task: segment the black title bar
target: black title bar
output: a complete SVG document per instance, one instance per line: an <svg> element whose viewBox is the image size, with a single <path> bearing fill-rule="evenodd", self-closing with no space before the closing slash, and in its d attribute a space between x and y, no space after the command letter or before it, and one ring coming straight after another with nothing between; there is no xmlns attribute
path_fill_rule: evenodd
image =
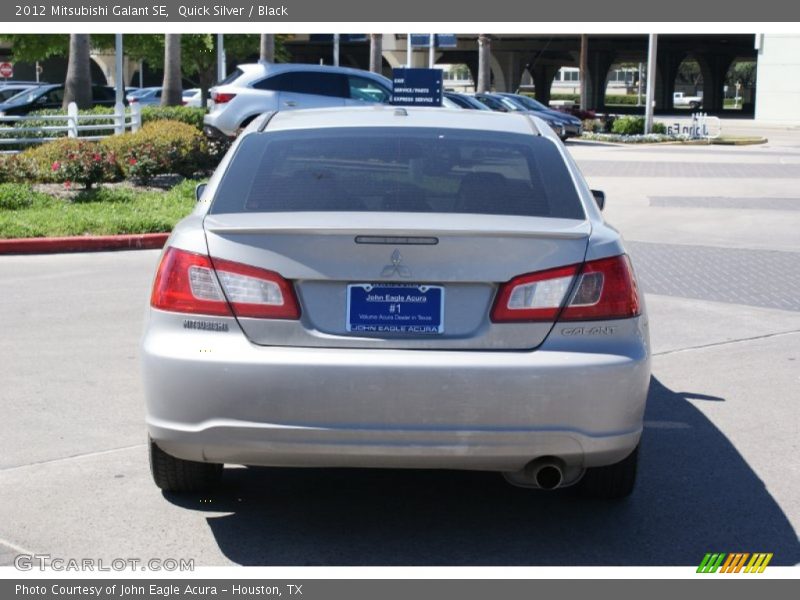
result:
<svg viewBox="0 0 800 600"><path fill-rule="evenodd" d="M188 3L177 0L130 0L117 3L93 0L37 0L33 2L15 2L0 4L0 21L6 26L16 23L75 22L244 22L271 23L308 22L366 22L513 23L582 21L589 22L706 22L710 23L779 22L783 24L800 21L800 3L783 0L726 0L671 0L667 2L643 2L639 0L572 0L568 6L555 2L521 3L517 0L494 0L490 3L480 2L432 2L428 0L401 0L394 2L380 2L373 0L285 0L256 2L245 0Z"/></svg>

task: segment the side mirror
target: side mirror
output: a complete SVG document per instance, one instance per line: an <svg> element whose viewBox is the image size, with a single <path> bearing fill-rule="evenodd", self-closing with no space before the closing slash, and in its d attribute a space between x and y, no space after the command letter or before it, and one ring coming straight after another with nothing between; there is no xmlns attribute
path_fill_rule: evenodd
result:
<svg viewBox="0 0 800 600"><path fill-rule="evenodd" d="M195 192L196 201L200 201L201 198L207 186L207 183L200 183L196 185Z"/></svg>
<svg viewBox="0 0 800 600"><path fill-rule="evenodd" d="M595 190L590 190L601 212L604 208L605 204L605 194L603 191Z"/></svg>

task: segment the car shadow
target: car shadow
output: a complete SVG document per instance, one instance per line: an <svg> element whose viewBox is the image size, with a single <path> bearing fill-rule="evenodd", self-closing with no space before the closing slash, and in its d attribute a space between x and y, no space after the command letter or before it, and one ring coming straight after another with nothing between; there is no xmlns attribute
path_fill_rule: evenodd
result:
<svg viewBox="0 0 800 600"><path fill-rule="evenodd" d="M639 478L632 498L618 502L583 499L568 491L542 492L512 487L495 473L422 470L227 468L222 488L208 496L164 494L171 503L190 509L215 512L206 519L222 553L235 564L250 565L698 565L706 552L773 552L772 565L794 565L800 561L800 545L792 526L761 481L730 442L688 399L704 402L725 400L696 393L671 391L652 378L640 458Z"/></svg>

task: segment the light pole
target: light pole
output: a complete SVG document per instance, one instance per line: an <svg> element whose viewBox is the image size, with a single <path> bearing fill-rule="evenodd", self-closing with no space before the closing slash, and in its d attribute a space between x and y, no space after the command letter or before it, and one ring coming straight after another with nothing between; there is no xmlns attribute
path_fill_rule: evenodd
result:
<svg viewBox="0 0 800 600"><path fill-rule="evenodd" d="M122 34L118 33L115 36L115 69L116 73L115 78L115 91L116 93L115 102L121 104L124 102L124 91L125 85L124 70L123 39Z"/></svg>
<svg viewBox="0 0 800 600"><path fill-rule="evenodd" d="M217 34L217 81L220 82L224 80L226 76L226 61L224 43L224 34Z"/></svg>
<svg viewBox="0 0 800 600"><path fill-rule="evenodd" d="M657 34L649 34L648 63L647 71L646 94L645 121L645 126L644 133L648 134L652 132L654 108L655 94L657 46Z"/></svg>

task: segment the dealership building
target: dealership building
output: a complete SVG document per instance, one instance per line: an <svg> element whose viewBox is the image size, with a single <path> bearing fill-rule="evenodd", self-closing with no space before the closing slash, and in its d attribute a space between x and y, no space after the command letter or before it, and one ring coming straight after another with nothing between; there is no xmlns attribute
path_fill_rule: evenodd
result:
<svg viewBox="0 0 800 600"><path fill-rule="evenodd" d="M655 89L655 113L670 114L675 110L673 103L676 91L703 97L703 111L722 116L753 118L763 122L800 123L800 34L754 34L662 34L658 36ZM546 34L460 34L448 37L448 42L434 49L434 65L459 65L470 74L466 82L478 80L479 44L488 52L491 88L498 91L533 90L540 101L548 103L552 96L580 86L581 48L586 52L584 67L587 79L588 107L599 112L643 112L643 107L634 105L606 106L607 94L639 94L644 76L640 65L646 65L648 57L648 36L644 34L547 35ZM285 43L293 62L332 64L333 35L293 35ZM346 66L369 68L369 35L342 35L339 41L339 64ZM382 68L387 75L395 67L405 66L409 59L406 35L386 34L382 36ZM124 80L126 85L160 85L161 71L131 60L124 60ZM114 54L94 54L91 73L95 82L114 85L116 78ZM43 81L62 82L66 71L66 57L54 57L40 64L40 76ZM36 76L35 65L19 63L14 66L14 79L34 80ZM429 66L429 49L419 46L410 53L412 66ZM754 76L739 80L735 66L743 63L755 64ZM11 48L0 43L0 61L12 60ZM696 76L687 80L682 64L692 62ZM250 60L258 59L256 47Z"/></svg>

